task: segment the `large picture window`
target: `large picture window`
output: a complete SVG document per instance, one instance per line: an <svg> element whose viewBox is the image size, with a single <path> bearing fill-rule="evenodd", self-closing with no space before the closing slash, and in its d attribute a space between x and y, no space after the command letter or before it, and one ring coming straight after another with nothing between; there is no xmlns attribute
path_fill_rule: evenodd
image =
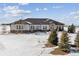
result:
<svg viewBox="0 0 79 59"><path fill-rule="evenodd" d="M43 30L46 30L47 28L47 26L43 26Z"/></svg>
<svg viewBox="0 0 79 59"><path fill-rule="evenodd" d="M35 27L37 28L35 29L40 30L40 26L39 25Z"/></svg>
<svg viewBox="0 0 79 59"><path fill-rule="evenodd" d="M30 29L34 30L34 26L31 26Z"/></svg>
<svg viewBox="0 0 79 59"><path fill-rule="evenodd" d="M21 25L17 25L17 29L23 29L23 26Z"/></svg>

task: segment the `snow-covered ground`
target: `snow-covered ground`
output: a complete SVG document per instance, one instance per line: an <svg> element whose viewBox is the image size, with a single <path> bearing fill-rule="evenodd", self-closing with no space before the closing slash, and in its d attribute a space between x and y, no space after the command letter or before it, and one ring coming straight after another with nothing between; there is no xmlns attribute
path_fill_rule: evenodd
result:
<svg viewBox="0 0 79 59"><path fill-rule="evenodd" d="M6 34L0 35L0 56L5 56L3 55L8 56L51 56L53 55L49 53L54 50L54 49L58 47L46 48L44 48L44 44L46 43L49 36L50 32L46 33L42 33L38 32L36 33L31 33L27 34L29 33L23 34ZM74 44L74 39L75 41L76 34L69 34L71 43ZM70 52L72 53L68 54L69 56L73 55L71 56L76 55L77 55L78 57L79 53L76 53L72 52L74 53ZM58 36L60 40L61 32L58 32Z"/></svg>
<svg viewBox="0 0 79 59"><path fill-rule="evenodd" d="M31 33L29 34L10 34L4 35L0 35L0 55L22 55L20 56L24 55L28 56L33 55L31 56L36 55L38 56L43 55L52 55L48 53L53 49L51 48L43 48L45 43L46 43L46 40L48 37L49 36L48 33L41 33L37 34L35 33Z"/></svg>

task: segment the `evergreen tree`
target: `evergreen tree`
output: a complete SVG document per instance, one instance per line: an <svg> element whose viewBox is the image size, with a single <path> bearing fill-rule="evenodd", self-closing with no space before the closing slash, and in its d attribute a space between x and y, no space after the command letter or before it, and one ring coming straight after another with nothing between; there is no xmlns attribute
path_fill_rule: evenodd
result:
<svg viewBox="0 0 79 59"><path fill-rule="evenodd" d="M75 27L72 23L72 25L68 26L68 32L70 33L74 33L75 31Z"/></svg>
<svg viewBox="0 0 79 59"><path fill-rule="evenodd" d="M48 39L48 42L54 45L58 45L58 39L56 30L52 31Z"/></svg>
<svg viewBox="0 0 79 59"><path fill-rule="evenodd" d="M76 48L78 49L79 52L79 32L78 31L75 41Z"/></svg>
<svg viewBox="0 0 79 59"><path fill-rule="evenodd" d="M61 36L61 40L59 44L59 48L63 51L68 52L70 51L69 47L70 48L69 42L69 38L67 32L63 32Z"/></svg>

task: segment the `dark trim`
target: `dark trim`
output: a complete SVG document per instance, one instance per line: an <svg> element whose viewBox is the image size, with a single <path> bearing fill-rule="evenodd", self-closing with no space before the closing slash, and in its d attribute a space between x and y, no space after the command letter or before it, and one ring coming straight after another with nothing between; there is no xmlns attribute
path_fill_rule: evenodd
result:
<svg viewBox="0 0 79 59"><path fill-rule="evenodd" d="M12 30L9 32L14 33L29 33L40 32L46 32L51 30L32 30L34 31L30 30L31 31L25 30Z"/></svg>

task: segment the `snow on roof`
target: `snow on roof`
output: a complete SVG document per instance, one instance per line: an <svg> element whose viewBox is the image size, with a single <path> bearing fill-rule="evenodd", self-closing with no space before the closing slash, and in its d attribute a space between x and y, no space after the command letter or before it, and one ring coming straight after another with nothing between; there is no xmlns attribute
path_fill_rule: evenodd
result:
<svg viewBox="0 0 79 59"><path fill-rule="evenodd" d="M25 21L26 22L29 24L33 24L31 22Z"/></svg>

